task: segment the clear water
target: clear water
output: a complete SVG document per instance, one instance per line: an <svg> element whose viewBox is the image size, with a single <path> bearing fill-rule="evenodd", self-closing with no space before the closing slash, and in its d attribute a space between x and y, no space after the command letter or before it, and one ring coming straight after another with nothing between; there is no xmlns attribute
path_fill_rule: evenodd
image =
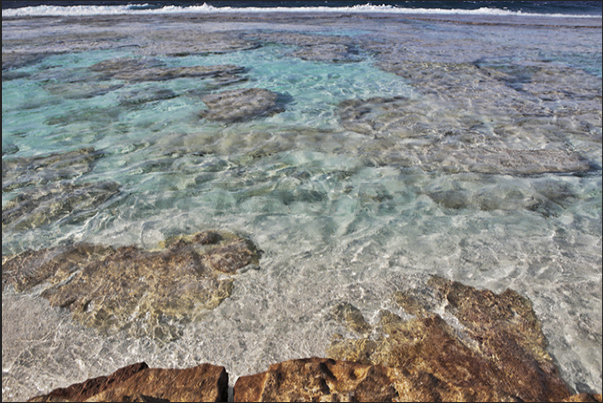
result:
<svg viewBox="0 0 603 403"><path fill-rule="evenodd" d="M3 400L20 400L143 360L158 367L187 367L206 361L226 366L233 384L237 377L265 370L271 362L323 354L331 336L344 330L329 315L331 307L344 300L360 308L370 323L389 301L389 295L415 277L435 274L498 292L510 287L532 300L564 379L576 391L601 391L601 231L601 20L577 23L574 19L513 21L482 25L391 18L296 18L238 20L228 17L194 21L155 17L155 21L104 16L102 23L90 19L3 19L3 50L65 51L75 36L111 38L97 46L91 39L80 41L77 48L10 71L27 77L2 80L3 160L93 147L104 152L91 171L73 180L77 183L118 182L121 192L90 214L26 230L3 230L2 255L78 241L152 248L169 236L219 228L247 235L264 251L260 270L237 275L233 295L200 322L187 325L180 340L166 344L152 339L102 336L71 321L67 312L51 308L36 290L24 293L2 292ZM338 112L340 101L403 96L428 116L426 133L434 133L469 118L484 123L479 136L471 139L474 148L565 149L577 152L591 162L593 169L586 173L511 175L507 173L451 172L400 162L395 156L426 146L432 137L404 138L366 135L345 127ZM86 68L98 62L125 56L146 57L145 49L179 37L179 32L226 33L226 38L243 36L263 43L258 49L179 57L155 54L167 67L230 64L245 66L248 80L220 89L210 80L182 78L167 81L131 83L115 80L102 83L123 87L87 99L69 99L74 77L95 80ZM484 68L513 71L514 82L486 87L469 82L466 87L480 92L480 98L448 99L444 91L429 95L413 81L379 68L392 60L430 63L474 63ZM199 94L249 87L266 88L285 96L286 111L266 118L231 124L208 122L198 116L205 107ZM303 60L292 54L313 38L348 38L359 50L360 61L346 64ZM554 73L554 82L567 88L562 98L553 100L531 94L522 75L533 65ZM174 91L178 97L132 106L119 105L120 95L150 86ZM543 117L533 114L511 119L500 112L515 102L564 112ZM467 139L461 135L437 141L452 151ZM460 208L438 197L447 192L463 198ZM432 83L441 89L454 80L454 75ZM20 191L3 192L3 207ZM494 135L504 125L507 136ZM544 200L535 209L532 200Z"/></svg>

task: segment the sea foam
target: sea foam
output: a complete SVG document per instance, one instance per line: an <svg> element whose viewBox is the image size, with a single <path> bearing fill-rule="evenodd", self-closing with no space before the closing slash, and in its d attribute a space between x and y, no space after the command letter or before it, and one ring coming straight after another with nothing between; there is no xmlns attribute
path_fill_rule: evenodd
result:
<svg viewBox="0 0 603 403"><path fill-rule="evenodd" d="M424 8L410 8L396 7L389 5L357 5L345 7L328 7L322 6L312 7L217 7L205 4L198 6L167 6L160 8L148 8L149 4L136 4L116 6L50 6L50 5L9 9L2 10L2 17L51 16L78 16L101 15L146 14L199 13L272 13L276 12L299 13L375 13L398 14L445 15L492 16L513 16L536 17L565 18L596 18L601 19L602 15L586 15L553 13L549 14L539 13L532 13L485 7L471 10L460 9Z"/></svg>

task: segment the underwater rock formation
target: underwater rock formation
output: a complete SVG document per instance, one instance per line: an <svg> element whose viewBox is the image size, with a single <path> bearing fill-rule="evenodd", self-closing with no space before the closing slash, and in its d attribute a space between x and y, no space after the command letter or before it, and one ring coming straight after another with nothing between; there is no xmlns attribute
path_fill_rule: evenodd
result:
<svg viewBox="0 0 603 403"><path fill-rule="evenodd" d="M306 60L320 62L345 63L362 61L362 57L359 56L358 51L355 47L346 44L326 43L322 44L306 45L295 51L290 55Z"/></svg>
<svg viewBox="0 0 603 403"><path fill-rule="evenodd" d="M118 99L121 105L134 105L146 103L161 100L165 100L177 97L178 96L173 90L156 87L149 87L151 88L138 89L129 91L120 95Z"/></svg>
<svg viewBox="0 0 603 403"><path fill-rule="evenodd" d="M209 109L205 110L200 113L201 117L210 120L224 122L237 122L252 119L258 117L274 115L283 111L285 109L278 103L278 94L265 89L253 88L245 88L207 95L201 98Z"/></svg>
<svg viewBox="0 0 603 403"><path fill-rule="evenodd" d="M83 81L81 82L69 82L48 84L44 85L44 89L54 95L56 95L66 99L86 99L104 95L112 91L118 90L123 87L123 84L108 83L96 83Z"/></svg>
<svg viewBox="0 0 603 403"><path fill-rule="evenodd" d="M43 156L26 157L16 158L7 158L2 160L2 188L3 192L10 191L22 187L34 185L42 185L51 182L78 177L90 171L94 161L103 155L93 148L82 148L82 149L61 153L55 153Z"/></svg>
<svg viewBox="0 0 603 403"><path fill-rule="evenodd" d="M186 77L209 78L237 74L245 71L244 67L232 65L202 66L180 67L166 68L161 61L151 58L120 58L106 60L95 64L89 67L90 71L99 72L105 75L106 80L110 78L136 82L141 81L160 81Z"/></svg>
<svg viewBox="0 0 603 403"><path fill-rule="evenodd" d="M146 363L142 362L122 368L110 375L91 379L79 384L75 384L65 388L56 389L45 395L34 397L27 401L36 402L75 401L100 402L146 402L150 401L161 402L212 402L227 401L228 375L224 367L207 364L202 364L195 367L184 369L169 369L149 368Z"/></svg>
<svg viewBox="0 0 603 403"><path fill-rule="evenodd" d="M24 252L14 256L3 258L2 271L3 289L10 285L17 291L23 291L43 283L45 287L41 294L53 306L69 309L74 319L87 326L91 326L106 334L125 329L134 336L148 335L161 340L171 340L178 337L179 328L178 323L201 319L205 312L218 306L222 300L230 296L233 286L233 275L245 267L256 267L259 262L259 252L250 241L226 232L207 231L173 240L165 248L153 251L146 251L134 246L126 246L115 249L109 247L81 244Z"/></svg>
<svg viewBox="0 0 603 403"><path fill-rule="evenodd" d="M97 212L97 208L119 192L119 185L113 182L105 182L97 184L74 184L58 182L43 187L29 188L22 191L15 197L6 203L2 210L2 228L9 230L25 230L38 227L61 219L74 220L93 215Z"/></svg>
<svg viewBox="0 0 603 403"><path fill-rule="evenodd" d="M51 54L46 53L32 52L18 52L12 51L4 52L3 50L2 55L2 71L20 68L33 64L40 62Z"/></svg>
<svg viewBox="0 0 603 403"><path fill-rule="evenodd" d="M506 121L513 113L518 121L527 119L515 111L504 117L499 117L495 114L485 115L496 122L494 129L483 123L483 118L453 104L435 107L437 103L429 101L429 97L418 98L394 97L388 98L376 97L367 99L344 100L338 105L340 122L347 130L373 137L363 150L366 154L374 154L384 164L398 163L404 166L419 166L428 171L442 171L451 173L468 172L495 174L530 175L546 173L565 173L588 172L596 166L579 153L568 149L555 136L562 130L559 126L556 131L550 122L534 119L517 126ZM514 149L515 136L529 138L535 149Z"/></svg>
<svg viewBox="0 0 603 403"><path fill-rule="evenodd" d="M513 401L519 399L526 401L555 401L569 397L569 390L559 375L557 368L546 350L547 343L530 301L511 290L496 294L488 290L481 290L438 277L432 277L423 287L396 292L392 298L396 305L415 318L407 320L387 310L381 311L378 325L374 330L376 337L347 339L337 334L327 350L327 356L334 359L360 362L365 364L382 365L400 370L394 383L401 399L439 401Z"/></svg>
<svg viewBox="0 0 603 403"><path fill-rule="evenodd" d="M593 165L587 160L575 152L564 150L521 150L498 148L483 149L479 148L471 148L459 150L443 149L431 149L427 154L421 157L425 166L429 169L433 167L450 173L469 172L494 174L530 175L546 173L565 173L586 172L593 169Z"/></svg>

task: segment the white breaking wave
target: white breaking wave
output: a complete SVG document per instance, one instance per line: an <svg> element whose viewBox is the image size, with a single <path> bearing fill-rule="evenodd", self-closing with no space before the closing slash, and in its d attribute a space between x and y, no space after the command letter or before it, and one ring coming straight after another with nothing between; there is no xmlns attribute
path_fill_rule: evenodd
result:
<svg viewBox="0 0 603 403"><path fill-rule="evenodd" d="M452 9L401 8L388 5L358 5L346 7L272 7L268 8L252 7L235 8L231 7L216 7L206 4L199 6L167 6L156 9L147 9L148 4L140 4L136 5L112 6L42 6L7 9L2 10L2 17L49 16L78 16L101 15L148 14L197 13L268 13L277 12L300 13L376 13L399 14L414 14L496 16L514 16L568 18L602 18L602 16L592 15L556 14L531 13L484 7L472 10Z"/></svg>

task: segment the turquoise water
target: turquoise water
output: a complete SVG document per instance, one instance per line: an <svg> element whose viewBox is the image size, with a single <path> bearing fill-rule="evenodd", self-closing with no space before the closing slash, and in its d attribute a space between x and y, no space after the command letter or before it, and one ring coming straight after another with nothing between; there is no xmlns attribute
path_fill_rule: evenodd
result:
<svg viewBox="0 0 603 403"><path fill-rule="evenodd" d="M71 321L66 311L52 309L36 290L27 293L3 292L3 399L16 400L108 372L135 361L145 360L150 366L182 367L210 361L226 366L232 378L263 370L272 362L323 354L330 337L343 329L328 315L333 304L349 300L373 323L393 292L418 278L436 274L499 292L511 287L532 300L560 369L571 388L580 391L601 391L601 28L576 27L574 20L517 25L476 25L400 19L284 18L233 21L231 17L194 21L167 18L160 23L106 16L107 20L3 20L3 52L63 52L3 71L2 107L3 183L6 162L93 147L100 154L89 169L78 170L56 185L116 183L120 191L96 205L73 205L40 225L20 227L4 221L4 209L22 192L47 186L42 168L24 174L30 184L3 191L3 255L79 241L119 246L133 244L152 249L168 237L218 227L248 236L264 251L259 272L251 270L236 276L234 293L200 322L186 325L181 339L167 344L148 338L131 339L122 335L102 336ZM231 124L201 118L204 95L241 88L262 88L278 93L283 112ZM246 68L229 84L200 77L141 82L105 77L89 68L99 62L125 57L163 68L234 65ZM188 55L169 56L171 48L199 43L205 37L226 53L177 52ZM348 46L345 61L323 61L329 45ZM514 156L538 150L540 163L554 168L542 170ZM172 95L146 103L141 96L166 93ZM320 45L314 53L295 53Z"/></svg>

